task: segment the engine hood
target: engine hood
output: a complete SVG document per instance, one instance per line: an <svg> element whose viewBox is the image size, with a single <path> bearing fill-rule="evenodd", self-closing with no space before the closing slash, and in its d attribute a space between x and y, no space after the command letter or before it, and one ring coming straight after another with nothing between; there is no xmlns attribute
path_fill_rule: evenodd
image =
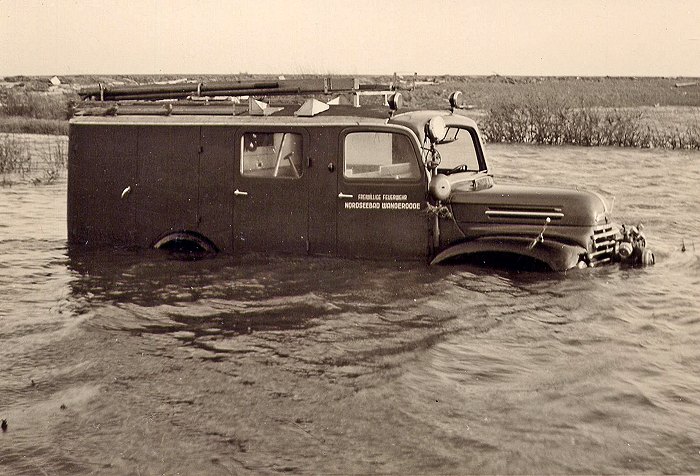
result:
<svg viewBox="0 0 700 476"><path fill-rule="evenodd" d="M544 223L547 217L551 220L550 226L591 226L607 223L606 205L601 197L593 193L569 189L501 184L480 190L474 190L471 183L452 183L452 192L449 199L455 219L462 223L540 224Z"/></svg>

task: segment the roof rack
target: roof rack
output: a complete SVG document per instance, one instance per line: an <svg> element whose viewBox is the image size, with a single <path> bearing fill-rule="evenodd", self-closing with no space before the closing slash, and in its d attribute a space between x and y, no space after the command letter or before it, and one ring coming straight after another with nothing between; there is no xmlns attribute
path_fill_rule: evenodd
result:
<svg viewBox="0 0 700 476"><path fill-rule="evenodd" d="M187 98L259 96L312 94L314 93L331 94L337 93L370 94L395 91L394 85L372 84L360 84L357 78L343 78L323 77L306 79L286 79L255 81L197 82L191 82L171 84L162 84L115 86L101 84L81 89L79 94L83 100L104 101L134 100L147 101L189 99Z"/></svg>
<svg viewBox="0 0 700 476"><path fill-rule="evenodd" d="M181 82L172 84L124 85L113 86L101 84L81 89L79 93L84 102L76 106L76 115L196 115L200 114L213 115L235 115L243 113L266 116L284 109L279 107L270 107L265 102L255 99L269 96L298 96L322 94L339 96L325 103L309 98L294 115L301 116L313 116L328 109L328 105L351 104L356 107L360 107L360 96L385 95L385 104L397 88L395 82L390 84L360 84L357 78L344 78L323 77L306 79L288 79L253 81L199 82ZM248 105L240 104L240 98L248 97ZM352 100L340 100L343 94L352 96Z"/></svg>

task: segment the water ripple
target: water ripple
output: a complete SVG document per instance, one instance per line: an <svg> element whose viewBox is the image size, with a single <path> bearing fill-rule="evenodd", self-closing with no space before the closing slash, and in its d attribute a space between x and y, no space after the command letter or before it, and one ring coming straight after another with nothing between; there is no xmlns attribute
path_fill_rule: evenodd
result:
<svg viewBox="0 0 700 476"><path fill-rule="evenodd" d="M0 394L3 398L0 417L8 420L0 463L9 474L302 473L695 473L700 466L700 345L700 217L696 209L700 164L698 153L604 148L489 146L499 181L517 180L542 184L567 184L597 191L614 203L615 215L626 222L643 221L658 263L650 269L626 269L614 266L564 273L547 273L488 270L466 265L430 267L419 264L357 262L329 259L254 256L183 262L156 253L92 252L65 247L65 181L49 186L18 185L0 190L4 204L0 226Z"/></svg>

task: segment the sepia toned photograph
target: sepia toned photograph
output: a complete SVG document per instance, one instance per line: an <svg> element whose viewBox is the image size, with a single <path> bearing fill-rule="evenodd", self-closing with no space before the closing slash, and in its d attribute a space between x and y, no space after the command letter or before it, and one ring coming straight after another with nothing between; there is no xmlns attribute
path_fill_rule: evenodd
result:
<svg viewBox="0 0 700 476"><path fill-rule="evenodd" d="M700 474L700 1L626 0L319 1L241 0L0 0L0 475L564 475Z"/></svg>

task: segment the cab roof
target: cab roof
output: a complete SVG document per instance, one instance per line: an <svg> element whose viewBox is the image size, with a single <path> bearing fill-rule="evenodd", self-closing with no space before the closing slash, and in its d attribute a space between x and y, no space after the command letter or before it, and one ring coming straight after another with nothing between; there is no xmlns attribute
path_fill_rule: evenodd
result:
<svg viewBox="0 0 700 476"><path fill-rule="evenodd" d="M425 140L425 126L433 117L440 116L442 117L447 127L465 127L478 129L477 125L475 121L461 114L453 112L441 110L417 110L398 114L392 117L389 121L390 124L395 124L407 127L413 131L419 138L422 144Z"/></svg>

